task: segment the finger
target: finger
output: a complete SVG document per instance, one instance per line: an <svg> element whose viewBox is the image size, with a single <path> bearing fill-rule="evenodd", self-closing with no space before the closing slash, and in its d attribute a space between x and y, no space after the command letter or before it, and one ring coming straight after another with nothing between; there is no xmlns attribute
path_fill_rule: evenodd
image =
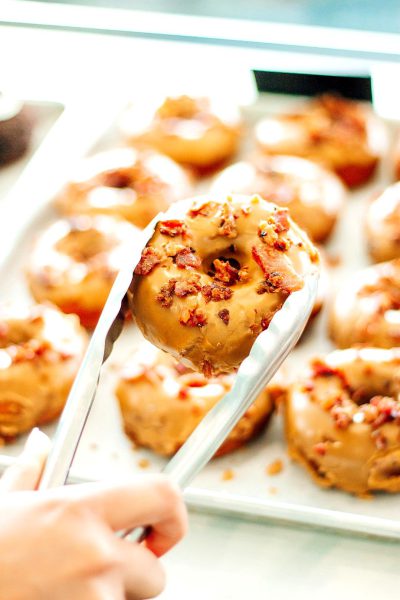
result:
<svg viewBox="0 0 400 600"><path fill-rule="evenodd" d="M125 585L126 600L141 600L145 598L152 598L159 595L163 590L165 586L165 574L164 569L159 560L155 557L153 553L143 546L137 544L133 544L127 541L117 540L120 549L123 578Z"/></svg>
<svg viewBox="0 0 400 600"><path fill-rule="evenodd" d="M69 487L67 493L75 497L80 502L84 502L88 508L98 513L114 531L148 525L152 526L152 532L146 544L157 556L162 555L175 545L184 535L187 529L187 514L180 490L167 477L160 475L152 475L133 479L128 482L109 484L91 484Z"/></svg>
<svg viewBox="0 0 400 600"><path fill-rule="evenodd" d="M37 488L51 445L49 438L42 432L35 427L31 432L25 444L23 451L14 464L5 471L0 481L0 492L4 493L12 491L33 490Z"/></svg>

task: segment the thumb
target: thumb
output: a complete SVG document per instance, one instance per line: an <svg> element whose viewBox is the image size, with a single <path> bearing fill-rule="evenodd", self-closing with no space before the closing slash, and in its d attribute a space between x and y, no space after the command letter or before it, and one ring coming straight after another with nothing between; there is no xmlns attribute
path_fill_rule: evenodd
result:
<svg viewBox="0 0 400 600"><path fill-rule="evenodd" d="M14 491L31 490L36 489L40 481L41 476L51 445L50 439L42 432L38 428L34 428L30 434L25 444L23 451L14 464L6 470L0 480L0 493L5 493Z"/></svg>

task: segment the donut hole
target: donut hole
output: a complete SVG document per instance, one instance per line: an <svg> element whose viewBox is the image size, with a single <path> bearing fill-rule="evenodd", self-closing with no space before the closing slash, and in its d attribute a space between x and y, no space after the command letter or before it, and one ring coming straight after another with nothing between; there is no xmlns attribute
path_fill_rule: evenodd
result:
<svg viewBox="0 0 400 600"><path fill-rule="evenodd" d="M242 268L243 264L240 260L241 257L239 252L232 251L233 246L222 253L213 254L203 260L203 269L208 276L227 285L232 285L239 280L239 272Z"/></svg>
<svg viewBox="0 0 400 600"><path fill-rule="evenodd" d="M100 254L110 251L116 245L116 241L110 236L105 236L97 230L90 227L86 229L82 228L74 228L65 236L56 243L55 248L61 253L69 256L77 262L84 262L89 260Z"/></svg>
<svg viewBox="0 0 400 600"><path fill-rule="evenodd" d="M126 172L118 171L111 171L103 174L101 178L101 185L107 187L121 189L125 188L130 187L132 179L130 174Z"/></svg>

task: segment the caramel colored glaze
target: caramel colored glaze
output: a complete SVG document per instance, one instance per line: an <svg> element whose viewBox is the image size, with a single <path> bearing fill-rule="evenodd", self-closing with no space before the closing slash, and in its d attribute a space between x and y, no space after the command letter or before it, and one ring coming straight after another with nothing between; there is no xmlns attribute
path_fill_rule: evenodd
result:
<svg viewBox="0 0 400 600"><path fill-rule="evenodd" d="M286 436L291 457L306 467L316 482L323 487L336 487L355 494L364 495L374 491L400 492L400 348L388 350L372 348L338 350L319 361L315 361L309 374L303 380L291 385L285 403L285 416Z"/></svg>
<svg viewBox="0 0 400 600"><path fill-rule="evenodd" d="M137 107L130 108L125 115L121 123L121 128L126 138L132 143L153 148L169 156L179 163L200 169L207 169L230 158L237 150L241 134L241 122L238 110L232 107L220 106L211 98L194 98L187 96L167 97L163 104L157 107L148 107L145 114Z"/></svg>
<svg viewBox="0 0 400 600"><path fill-rule="evenodd" d="M58 209L65 215L83 214L88 215L106 215L122 218L143 229L160 211L166 210L171 203L191 194L191 182L185 171L168 157L149 151L142 152L132 148L117 148L94 155L84 160L79 166L72 180L60 191L55 200Z"/></svg>
<svg viewBox="0 0 400 600"><path fill-rule="evenodd" d="M388 188L381 194L372 201L368 209L366 220L366 229L368 248L370 255L374 262L381 262L390 260L400 258L400 181Z"/></svg>
<svg viewBox="0 0 400 600"><path fill-rule="evenodd" d="M385 348L389 348L400 345L400 259L378 264L362 270L353 275L350 281L341 288L335 296L329 315L329 334L334 343L340 348L344 348L358 344L365 344Z"/></svg>
<svg viewBox="0 0 400 600"><path fill-rule="evenodd" d="M162 455L169 456L174 454L183 444L205 415L230 389L235 377L231 375L222 375L208 379L203 375L189 370L168 355L147 344L138 355L134 355L121 369L121 374L116 390L126 433L138 446L147 447ZM254 437L266 424L274 408L274 395L279 393L279 388L272 387L263 391L235 427L215 456L219 456L233 451Z"/></svg>
<svg viewBox="0 0 400 600"><path fill-rule="evenodd" d="M223 193L258 194L266 200L288 209L291 217L310 237L315 242L323 242L328 238L335 224L346 194L345 189L340 180L332 173L313 162L296 157L288 156L266 156L258 155L253 162L240 162L226 168L216 179L210 192Z"/></svg>
<svg viewBox="0 0 400 600"><path fill-rule="evenodd" d="M37 425L46 423L54 419L61 413L87 344L87 336L76 315L65 315L50 306L37 305L29 309L21 310L1 308L0 313L0 441L6 442Z"/></svg>
<svg viewBox="0 0 400 600"><path fill-rule="evenodd" d="M304 157L322 164L336 173L348 187L354 187L362 184L371 178L386 147L386 134L382 124L373 113L368 105L329 95L325 95L314 99L305 104L296 112L265 118L256 125L256 137L261 150L269 154L286 154Z"/></svg>
<svg viewBox="0 0 400 600"><path fill-rule="evenodd" d="M168 212L165 221L158 223L154 234L142 254L142 259L135 271L132 287L129 295L132 311L143 334L151 343L170 353L189 367L207 374L230 372L237 368L247 355L257 335L268 326L273 316L291 292L302 287L304 274L317 267L318 255L308 238L287 216L287 211L263 200L257 196L217 196L209 195L179 203ZM173 236L165 232L165 224L180 224L182 233L177 226ZM235 276L232 280L225 279L221 266L231 270ZM170 296L166 292L172 286L177 286ZM186 295L181 294L181 287L190 289Z"/></svg>
<svg viewBox="0 0 400 600"><path fill-rule="evenodd" d="M56 305L65 313L76 313L85 327L95 327L117 274L124 262L138 230L128 223L108 217L100 216L94 217L80 216L58 221L44 232L35 245L27 269L27 277L32 294L37 301L49 301Z"/></svg>

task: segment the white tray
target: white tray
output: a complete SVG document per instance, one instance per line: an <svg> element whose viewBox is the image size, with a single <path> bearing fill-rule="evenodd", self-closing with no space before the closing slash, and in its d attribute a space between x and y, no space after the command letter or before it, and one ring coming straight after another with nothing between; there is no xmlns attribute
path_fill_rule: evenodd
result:
<svg viewBox="0 0 400 600"><path fill-rule="evenodd" d="M307 525L400 539L399 496L381 494L370 500L363 500L338 491L319 489L302 467L290 462L287 456L280 415L276 415L263 435L245 448L210 463L185 493L189 506L208 511L220 511L256 518L276 519ZM49 201L61 182L67 177L71 161L94 148L98 149L109 145L114 130L110 125L117 110L109 105L97 108L97 112L74 109L64 113L15 187L4 203L0 223L0 238L7 253L1 253L0 275L2 282L0 300L30 300L23 274L24 265L35 234L56 217ZM95 404L87 424L71 473L72 478L99 479L160 470L166 461L147 450L135 450L122 431L120 416L113 392L115 386L117 366L142 342L140 333L131 324L124 332L104 368ZM384 164L372 183L350 194L340 222L327 251L341 258L341 263L331 271L333 286L356 269L368 264L363 233L363 217L368 200L375 189L380 189L390 182L388 166ZM331 350L332 346L325 336L325 314L324 310L301 343L286 361L286 373L291 377L300 372L310 357ZM263 114L282 109L299 99L290 97L264 94L255 105L244 110L246 120L251 124ZM7 465L10 456L18 454L24 441L23 437L3 449L0 465ZM279 457L285 465L281 473L270 477L266 471L267 466ZM229 482L222 479L227 468L233 470L234 476ZM45 429L51 435L55 428L53 424ZM54 167L49 179L49 161ZM148 461L148 468L143 472L143 463ZM389 136L392 124L388 124Z"/></svg>

